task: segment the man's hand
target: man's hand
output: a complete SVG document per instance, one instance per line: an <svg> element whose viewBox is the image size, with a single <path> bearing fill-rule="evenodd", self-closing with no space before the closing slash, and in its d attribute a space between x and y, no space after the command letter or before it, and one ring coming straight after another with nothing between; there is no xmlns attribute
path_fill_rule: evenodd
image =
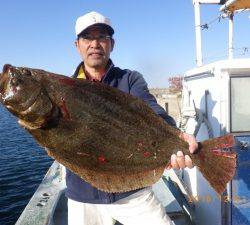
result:
<svg viewBox="0 0 250 225"><path fill-rule="evenodd" d="M177 154L172 154L171 158L171 162L168 168L178 169L187 167L189 168L193 168L193 166L191 158L187 155L184 156L183 152L182 151L178 151ZM189 143L189 149L190 153L194 153L194 151L198 148L198 144L196 141L194 136L186 133L181 133L179 137L185 141Z"/></svg>

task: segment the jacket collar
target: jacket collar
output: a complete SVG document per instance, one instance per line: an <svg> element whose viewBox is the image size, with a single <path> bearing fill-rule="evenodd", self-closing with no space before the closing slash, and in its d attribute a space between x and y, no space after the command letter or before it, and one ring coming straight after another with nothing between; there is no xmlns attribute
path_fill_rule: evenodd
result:
<svg viewBox="0 0 250 225"><path fill-rule="evenodd" d="M111 72L114 67L114 65L111 59L110 58L107 65L107 68L106 72L102 78L101 82L102 81L103 81L107 79L108 79L108 78L111 74ZM82 61L77 67L72 77L75 78L77 78L79 71L82 65L83 66L84 66L84 62Z"/></svg>

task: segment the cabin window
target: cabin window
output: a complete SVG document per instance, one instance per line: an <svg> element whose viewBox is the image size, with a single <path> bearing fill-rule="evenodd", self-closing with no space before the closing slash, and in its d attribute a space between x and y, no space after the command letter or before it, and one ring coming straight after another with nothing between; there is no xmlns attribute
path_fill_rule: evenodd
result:
<svg viewBox="0 0 250 225"><path fill-rule="evenodd" d="M231 132L245 132L250 131L250 80L250 76L247 77L245 76L243 77L231 77L231 91L230 89L231 95Z"/></svg>

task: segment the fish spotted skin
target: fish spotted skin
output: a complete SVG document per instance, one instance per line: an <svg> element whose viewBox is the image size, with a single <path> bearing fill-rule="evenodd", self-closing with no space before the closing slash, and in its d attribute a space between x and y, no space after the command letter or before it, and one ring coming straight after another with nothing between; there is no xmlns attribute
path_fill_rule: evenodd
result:
<svg viewBox="0 0 250 225"><path fill-rule="evenodd" d="M180 150L191 157L195 165L204 167L204 153L195 155L189 154L188 144L179 137L181 131L169 125L160 117L142 100L105 84L82 79L76 79L40 70L6 65L0 78L0 99L9 111L19 118L19 123L29 131L41 146L45 147L49 155L61 163L88 182L99 189L110 192L122 192L152 185L160 178L172 154Z"/></svg>

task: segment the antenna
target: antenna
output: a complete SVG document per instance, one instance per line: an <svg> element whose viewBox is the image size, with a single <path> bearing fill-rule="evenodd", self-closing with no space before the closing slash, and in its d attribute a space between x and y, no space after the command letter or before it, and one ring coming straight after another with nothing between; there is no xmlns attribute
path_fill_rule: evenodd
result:
<svg viewBox="0 0 250 225"><path fill-rule="evenodd" d="M250 1L232 0L228 0L223 3L224 4L220 9L220 11L223 11L227 13L229 17L229 51L228 53L229 59L233 59L233 23L234 13L243 9L244 10L249 10L250 8Z"/></svg>
<svg viewBox="0 0 250 225"><path fill-rule="evenodd" d="M228 46L228 57L229 59L233 59L233 29L234 25L233 22L235 13L240 11L243 10L250 10L250 1L248 0L242 1L244 0L193 0L194 9L195 13L195 24L196 44L196 63L198 67L202 66L203 61L202 56L201 34L200 13L200 4L216 4L223 5L220 7L220 11L224 12L224 14L228 16L229 20L229 25Z"/></svg>
<svg viewBox="0 0 250 225"><path fill-rule="evenodd" d="M193 0L194 9L195 15L195 25L196 43L196 63L198 67L202 66L203 62L202 53L201 34L201 29L200 8L200 4L223 4L227 1L225 0Z"/></svg>
<svg viewBox="0 0 250 225"><path fill-rule="evenodd" d="M228 39L229 43L227 44L229 44L228 49L228 57L229 59L233 59L233 21L234 15L235 14L231 13L229 15L229 37L228 35L229 41Z"/></svg>

